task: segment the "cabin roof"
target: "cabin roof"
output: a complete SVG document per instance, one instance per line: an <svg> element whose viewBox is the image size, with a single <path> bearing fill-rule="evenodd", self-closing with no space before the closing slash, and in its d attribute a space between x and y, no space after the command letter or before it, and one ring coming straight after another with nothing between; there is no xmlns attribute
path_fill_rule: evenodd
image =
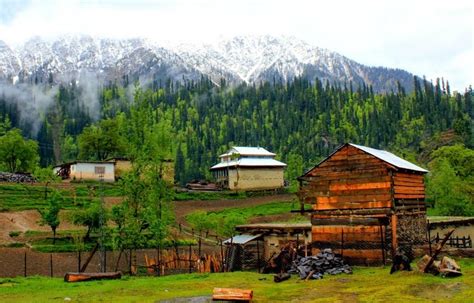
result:
<svg viewBox="0 0 474 303"><path fill-rule="evenodd" d="M364 146L363 146L350 143L348 144L359 149L378 158L383 161L388 163L398 168L421 172L426 174L428 171L414 164L395 155L389 152L384 150L380 150Z"/></svg>
<svg viewBox="0 0 474 303"><path fill-rule="evenodd" d="M288 166L285 163L278 161L274 159L264 158L239 158L241 159L236 159L219 163L215 165L210 168L211 170L228 167L238 167L236 166L245 167L284 167Z"/></svg>
<svg viewBox="0 0 474 303"><path fill-rule="evenodd" d="M376 149L351 143L347 143L342 145L338 148L326 158L319 163L315 166L306 172L301 177L305 176L311 171L318 166L329 159L340 150L345 146L349 145L365 152L393 166L397 168L409 170L418 172L423 173L427 173L428 171L416 165L393 154L387 151L383 150Z"/></svg>
<svg viewBox="0 0 474 303"><path fill-rule="evenodd" d="M232 147L229 151L219 156L220 158L224 157L229 156L233 154L247 155L252 156L274 156L277 154L270 152L264 148L260 147Z"/></svg>

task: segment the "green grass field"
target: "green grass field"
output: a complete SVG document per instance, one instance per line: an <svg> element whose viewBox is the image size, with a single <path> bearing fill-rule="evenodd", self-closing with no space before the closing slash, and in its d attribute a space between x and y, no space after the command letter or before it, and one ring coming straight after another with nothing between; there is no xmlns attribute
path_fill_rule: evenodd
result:
<svg viewBox="0 0 474 303"><path fill-rule="evenodd" d="M158 302L166 299L199 296L210 296L214 287L228 287L253 289L255 302L473 302L474 294L474 259L464 259L459 262L464 272L463 276L455 278L444 278L416 272L398 272L392 275L389 274L390 267L356 267L352 275L343 274L334 276L327 276L322 280L301 281L294 275L290 280L280 283L273 283L273 276L247 272L208 274L185 274L162 277L125 277L121 280L74 283L65 283L59 278L32 277L28 278L0 279L0 302L65 302L65 298L70 298L70 302Z"/></svg>
<svg viewBox="0 0 474 303"><path fill-rule="evenodd" d="M116 183L106 183L102 184L96 183L71 183L67 189L60 183L56 183L52 184L47 187L39 185L20 184L12 183L4 183L0 184L0 211L17 211L42 208L47 205L47 199L45 199L45 194L50 194L52 188L57 188L64 198L63 209L75 209L80 208L90 202L90 196L97 197L101 195L105 197L110 197L121 196L121 189Z"/></svg>
<svg viewBox="0 0 474 303"><path fill-rule="evenodd" d="M247 221L253 218L276 215L285 214L290 214L291 210L299 210L300 204L296 201L289 201L285 202L272 202L255 206L247 207L236 207L218 211L208 211L207 214L212 215L215 220L219 221L226 218L233 217L238 217L246 221ZM307 221L308 219L304 217L300 216L296 216L296 219L291 216L291 222L294 222L296 220Z"/></svg>

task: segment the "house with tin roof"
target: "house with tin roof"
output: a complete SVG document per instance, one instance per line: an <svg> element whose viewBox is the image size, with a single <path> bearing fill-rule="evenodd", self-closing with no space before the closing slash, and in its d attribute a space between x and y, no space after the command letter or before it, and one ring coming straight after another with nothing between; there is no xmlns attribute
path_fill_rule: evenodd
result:
<svg viewBox="0 0 474 303"><path fill-rule="evenodd" d="M225 153L219 156L220 162L210 168L218 185L225 189L236 190L259 190L278 189L284 187L284 171L286 164L275 159L276 154L269 151L261 147L233 147Z"/></svg>

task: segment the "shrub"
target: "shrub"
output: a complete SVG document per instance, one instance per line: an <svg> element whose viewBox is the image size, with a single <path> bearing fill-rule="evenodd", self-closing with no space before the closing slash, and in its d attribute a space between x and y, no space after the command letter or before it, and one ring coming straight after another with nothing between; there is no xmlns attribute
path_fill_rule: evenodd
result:
<svg viewBox="0 0 474 303"><path fill-rule="evenodd" d="M15 238L13 237L17 237L22 233L19 231L11 231L9 234L10 237Z"/></svg>

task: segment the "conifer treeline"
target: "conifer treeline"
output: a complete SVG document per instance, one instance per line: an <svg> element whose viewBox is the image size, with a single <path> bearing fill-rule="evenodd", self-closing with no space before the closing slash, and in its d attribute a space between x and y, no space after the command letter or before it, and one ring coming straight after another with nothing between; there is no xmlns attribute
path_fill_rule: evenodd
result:
<svg viewBox="0 0 474 303"><path fill-rule="evenodd" d="M386 94L375 94L369 86L363 84L354 89L352 84L344 85L324 83L320 81L310 82L302 77L286 83L263 83L259 85L241 85L231 88L221 81L219 87L204 77L200 82L166 83L153 82L147 89L136 86L122 86L111 82L100 90L100 119L121 117L126 120L137 96L149 103L153 109L150 115L156 120L169 119L175 133L176 163L177 180L182 183L189 180L209 177L209 167L217 161L217 156L232 145L253 146L262 146L278 154L280 160L287 161L293 154L302 156L305 169L309 168L344 142L351 142L378 148L387 149L413 160L425 146L446 130L453 129L456 137L469 147L473 145L472 130L474 111L471 88L462 94L450 92L449 88L438 80L434 83L414 77L414 92L408 94L400 85L397 91ZM80 88L73 86L61 86L55 102L43 116L41 126L36 136L40 146L43 165L74 159L78 155L77 138L83 128L93 122L90 111L84 104ZM28 124L18 119L22 111L0 96L0 117L8 116L14 125L28 131Z"/></svg>

